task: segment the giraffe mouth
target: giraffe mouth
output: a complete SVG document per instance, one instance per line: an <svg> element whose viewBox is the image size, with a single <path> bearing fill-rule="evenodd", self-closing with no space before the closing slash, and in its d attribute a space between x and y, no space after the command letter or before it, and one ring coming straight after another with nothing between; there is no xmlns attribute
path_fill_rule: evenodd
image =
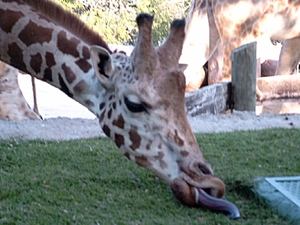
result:
<svg viewBox="0 0 300 225"><path fill-rule="evenodd" d="M194 180L184 173L182 173L180 178L174 179L171 184L171 189L175 197L184 204L189 206L196 207L205 207L213 211L221 212L225 214L230 218L235 219L240 217L240 213L236 206L232 203L227 200L223 199L224 194L225 190L225 186L223 182L219 179L211 175L199 182Z"/></svg>
<svg viewBox="0 0 300 225"><path fill-rule="evenodd" d="M199 188L194 188L195 198L196 203L200 205L208 208L214 211L222 212L230 218L232 219L236 219L240 217L240 213L237 207L231 202L225 199L221 198L216 198L209 194L209 189L207 190Z"/></svg>

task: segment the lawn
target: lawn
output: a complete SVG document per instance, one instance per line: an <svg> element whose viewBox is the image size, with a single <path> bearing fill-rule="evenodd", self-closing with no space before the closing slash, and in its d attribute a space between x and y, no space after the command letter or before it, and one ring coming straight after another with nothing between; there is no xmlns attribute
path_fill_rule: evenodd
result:
<svg viewBox="0 0 300 225"><path fill-rule="evenodd" d="M213 212L203 208L190 208L182 205L174 198L167 184L148 171L136 165L125 158L109 139L105 138L85 139L70 141L22 141L18 140L0 141L0 224L40 224L102 224L124 224L128 225L143 224L180 224L184 225L244 224L283 225L289 223L275 213L261 200L255 196L251 190L254 184L253 178L264 176L300 175L300 129L274 129L270 130L213 134L197 134L197 139L205 157L214 167L215 174L225 182L227 186L226 198L236 204L241 212L241 218L237 220L231 220L222 214Z"/></svg>

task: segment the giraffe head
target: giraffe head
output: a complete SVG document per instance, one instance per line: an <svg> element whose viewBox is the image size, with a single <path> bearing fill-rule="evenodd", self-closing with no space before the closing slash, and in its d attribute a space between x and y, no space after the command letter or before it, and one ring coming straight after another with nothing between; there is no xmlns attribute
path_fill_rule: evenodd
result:
<svg viewBox="0 0 300 225"><path fill-rule="evenodd" d="M105 90L103 94L103 102L99 104L100 111L99 120L102 128L106 135L112 139L128 159L150 170L169 183L175 196L180 200L189 205L195 205L196 188L202 188L209 191L213 196L222 197L225 190L224 183L213 175L212 168L203 157L189 123L186 115L184 94L185 90L185 77L178 67L178 61L181 54L185 24L184 20L175 20L171 25L171 31L166 43L155 49L152 42L152 27L153 17L146 14L140 14L137 18L139 33L137 43L130 57L119 53L110 54L105 49L95 46L91 46L91 55L96 74Z"/></svg>

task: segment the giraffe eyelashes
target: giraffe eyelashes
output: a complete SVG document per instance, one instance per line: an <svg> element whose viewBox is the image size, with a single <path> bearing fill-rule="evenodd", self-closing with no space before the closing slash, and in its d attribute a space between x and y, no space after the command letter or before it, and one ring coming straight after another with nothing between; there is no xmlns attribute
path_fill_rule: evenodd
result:
<svg viewBox="0 0 300 225"><path fill-rule="evenodd" d="M138 103L130 101L127 97L124 97L124 101L129 111L131 111L133 113L147 112L147 111L143 104L142 103Z"/></svg>

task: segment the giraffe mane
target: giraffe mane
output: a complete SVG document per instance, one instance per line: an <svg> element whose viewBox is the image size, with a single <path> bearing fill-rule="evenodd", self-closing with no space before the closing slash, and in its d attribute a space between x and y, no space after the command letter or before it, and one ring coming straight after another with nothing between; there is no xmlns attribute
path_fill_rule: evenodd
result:
<svg viewBox="0 0 300 225"><path fill-rule="evenodd" d="M39 12L40 12L51 21L63 27L86 43L90 45L97 45L103 47L111 53L111 51L106 42L98 33L89 27L76 15L72 12L63 8L63 7L52 1L48 0L22 0L27 4Z"/></svg>

